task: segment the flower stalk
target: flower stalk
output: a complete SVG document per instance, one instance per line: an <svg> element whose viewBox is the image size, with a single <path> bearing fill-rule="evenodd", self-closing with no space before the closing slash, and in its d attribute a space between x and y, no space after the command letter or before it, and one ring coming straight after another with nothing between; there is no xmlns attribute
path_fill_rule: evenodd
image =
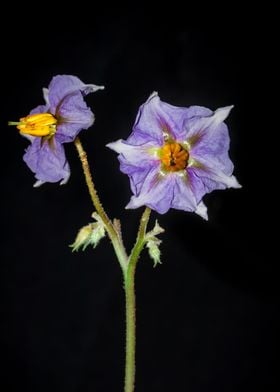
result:
<svg viewBox="0 0 280 392"><path fill-rule="evenodd" d="M103 222L109 237L111 241L115 251L117 257L123 272L125 272L127 267L127 256L121 237L119 230L117 230L107 215L101 203L94 184L90 170L86 152L85 151L78 136L74 141L82 166L86 182L91 199L94 206L96 210Z"/></svg>
<svg viewBox="0 0 280 392"><path fill-rule="evenodd" d="M94 184L88 162L86 153L78 136L74 142L82 165L85 178L89 193L93 204L97 212L102 220L113 245L115 252L122 269L124 278L124 284L126 304L126 353L125 376L125 383L124 392L133 392L135 383L135 360L136 338L136 309L135 286L135 274L137 262L141 252L146 242L146 230L151 212L150 208L146 208L141 218L136 242L128 259L121 237L120 228L113 224L107 215L101 203Z"/></svg>
<svg viewBox="0 0 280 392"><path fill-rule="evenodd" d="M137 239L130 256L127 271L124 277L125 285L126 311L126 355L125 378L125 385L124 392L134 392L135 376L135 370L136 372L135 363L136 339L136 307L135 284L135 274L137 262L141 252L145 244L146 229L149 221L151 210L147 207L144 212L141 219Z"/></svg>

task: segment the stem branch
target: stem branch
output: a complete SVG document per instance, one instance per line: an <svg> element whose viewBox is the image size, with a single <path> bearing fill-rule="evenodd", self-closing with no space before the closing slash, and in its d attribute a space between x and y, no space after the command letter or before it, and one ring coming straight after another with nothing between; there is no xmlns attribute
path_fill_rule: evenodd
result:
<svg viewBox="0 0 280 392"><path fill-rule="evenodd" d="M123 271L126 271L128 259L126 253L120 234L116 229L111 221L107 215L101 203L94 185L88 162L86 153L78 136L74 141L83 169L84 174L86 182L92 202L97 212L101 218L105 226L106 230L114 248L115 252L120 264Z"/></svg>

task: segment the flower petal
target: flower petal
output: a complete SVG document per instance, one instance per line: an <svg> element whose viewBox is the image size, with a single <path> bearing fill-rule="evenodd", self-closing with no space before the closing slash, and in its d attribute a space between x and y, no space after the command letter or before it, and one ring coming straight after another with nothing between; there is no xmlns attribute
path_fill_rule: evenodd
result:
<svg viewBox="0 0 280 392"><path fill-rule="evenodd" d="M27 165L33 172L40 185L45 182L57 182L61 180L64 182L67 181L70 175L70 170L69 165L66 159L65 154L64 147L60 143L53 139L51 144L47 141L42 143L41 138L36 138L26 151L23 158ZM34 185L38 186L38 182Z"/></svg>
<svg viewBox="0 0 280 392"><path fill-rule="evenodd" d="M133 209L137 208L141 206L147 206L161 214L166 213L170 208L173 197L174 177L169 175L163 176L160 175L158 167L155 167L150 170L143 183L140 193L136 196L132 196L130 201L126 207L128 209Z"/></svg>
<svg viewBox="0 0 280 392"><path fill-rule="evenodd" d="M215 132L209 127L203 132L202 132L194 146L192 147L190 152L192 158L198 161L202 160L210 160L224 172L228 175L231 175L233 171L233 164L229 157L228 151L229 151L230 140L227 126L223 123L215 126Z"/></svg>
<svg viewBox="0 0 280 392"><path fill-rule="evenodd" d="M57 112L58 124L56 134L56 138L62 143L70 142L73 141L80 131L84 129L88 129L92 125L94 121L94 115L91 110L87 105L80 91L77 91L67 95L63 100L62 100Z"/></svg>
<svg viewBox="0 0 280 392"><path fill-rule="evenodd" d="M163 144L163 131L162 126L160 120L160 112L159 104L160 100L158 96L157 92L153 92L144 104L140 106L133 129L133 131L131 135L127 141L132 144L143 144L143 142L155 142L158 146Z"/></svg>
<svg viewBox="0 0 280 392"><path fill-rule="evenodd" d="M42 89L43 93L43 96L47 105L50 106L49 99L49 90L48 88L44 88Z"/></svg>
<svg viewBox="0 0 280 392"><path fill-rule="evenodd" d="M180 107L176 107L168 104L164 102L161 102L162 107L169 115L173 121L172 130L176 140L182 142L186 140L187 136L187 132L188 130L186 126L185 127L186 122L195 117L208 116L214 113L210 109L200 106Z"/></svg>
<svg viewBox="0 0 280 392"><path fill-rule="evenodd" d="M50 107L46 104L44 105L40 105L35 108L29 112L31 113L29 114L35 114L44 113L48 112L49 108Z"/></svg>
<svg viewBox="0 0 280 392"><path fill-rule="evenodd" d="M203 219L208 220L208 216L207 209L206 205L201 201L198 205L195 211L196 214L200 215Z"/></svg>
<svg viewBox="0 0 280 392"><path fill-rule="evenodd" d="M175 137L174 132L177 128L176 122L173 121L172 116L172 110L166 110L166 104L168 108L172 108L175 110L181 108L176 108L162 102L161 102L157 92L154 92L148 99L140 108L134 125L132 135L128 138L128 142L134 144L141 144L144 142L152 141L157 146L163 145L164 139L165 134L170 134L174 139Z"/></svg>
<svg viewBox="0 0 280 392"><path fill-rule="evenodd" d="M145 143L141 145L133 145L121 139L120 139L115 142L109 143L106 146L119 154L122 154L123 156L129 163L138 165L139 166L144 166L151 161L159 161L157 154L157 148L154 148L154 144L150 142Z"/></svg>
<svg viewBox="0 0 280 392"><path fill-rule="evenodd" d="M205 169L202 168L203 173L205 173L208 178L213 179L213 180L225 185L225 187L230 188L237 188L237 189L242 187L234 176L223 172L219 166L217 165L215 161L213 161L207 157L207 159L203 160L205 159L200 158L200 163L202 163Z"/></svg>
<svg viewBox="0 0 280 392"><path fill-rule="evenodd" d="M155 166L155 165L160 166L160 161L155 150L150 142L137 146L128 144L128 143L120 139L120 140L108 144L106 146L120 154L118 158L120 162L120 170L129 176L132 190L135 195L138 195L141 189L143 182L151 168Z"/></svg>
<svg viewBox="0 0 280 392"><path fill-rule="evenodd" d="M241 186L233 175L225 173L222 169L224 168L218 165L216 160L212 160L208 157L204 159L201 157L199 161L197 166L195 166L188 168L188 172L191 178L192 186L193 191L199 201L203 196L203 195L212 191L216 189L237 188L241 188Z"/></svg>
<svg viewBox="0 0 280 392"><path fill-rule="evenodd" d="M134 194L137 195L140 193L143 183L147 175L151 169L151 166L141 167L135 166L129 163L121 156L118 157L120 164L120 169L123 173L128 175L129 177L131 189Z"/></svg>
<svg viewBox="0 0 280 392"><path fill-rule="evenodd" d="M78 78L74 76L70 75L56 75L51 81L49 87L49 92L48 96L50 104L50 110L52 114L55 114L58 106L65 97L69 94L79 91L86 95L92 92L94 92L100 89L104 89L104 86L98 86L91 84L85 84Z"/></svg>
<svg viewBox="0 0 280 392"><path fill-rule="evenodd" d="M191 185L186 175L181 175L177 173L173 173L171 174L174 178L174 193L171 205L172 208L178 209L186 211L195 211L197 207L197 203L191 188Z"/></svg>
<svg viewBox="0 0 280 392"><path fill-rule="evenodd" d="M216 111L207 116L203 115L195 116L191 118L186 120L184 124L184 128L186 131L186 138L188 142L192 145L199 141L203 136L206 132L210 135L216 135L219 129L219 125L226 119L234 105L229 106L217 109Z"/></svg>

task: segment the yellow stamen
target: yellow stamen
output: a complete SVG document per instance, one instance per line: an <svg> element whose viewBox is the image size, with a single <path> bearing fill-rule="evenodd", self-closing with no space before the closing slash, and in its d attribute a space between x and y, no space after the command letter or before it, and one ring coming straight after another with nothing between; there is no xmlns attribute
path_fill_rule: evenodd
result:
<svg viewBox="0 0 280 392"><path fill-rule="evenodd" d="M40 113L38 114L32 114L25 117L21 118L19 124L18 122L17 128L21 133L26 134L33 136L41 137L45 136L50 137L54 135L56 131L56 126L57 120L52 114L48 113Z"/></svg>
<svg viewBox="0 0 280 392"><path fill-rule="evenodd" d="M175 142L167 143L161 148L160 153L160 158L162 163L163 169L163 170L172 172L179 171L185 169L188 163L189 158L189 154L187 150L183 148L181 144Z"/></svg>

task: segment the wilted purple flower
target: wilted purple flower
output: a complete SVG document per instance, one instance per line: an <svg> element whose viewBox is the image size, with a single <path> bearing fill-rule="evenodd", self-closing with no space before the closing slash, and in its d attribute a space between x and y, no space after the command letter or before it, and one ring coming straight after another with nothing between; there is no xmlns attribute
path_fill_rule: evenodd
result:
<svg viewBox="0 0 280 392"><path fill-rule="evenodd" d="M229 145L228 129L224 122L233 106L218 109L214 112L204 107L194 106L187 108L176 107L160 101L156 92L140 107L132 133L126 141L121 140L108 144L108 147L119 153L120 170L129 176L133 195L126 208L137 208L144 205L162 214L167 212L171 208L195 212L207 220L207 209L202 200L204 195L216 189L239 188L239 184L233 174L233 165L228 155Z"/></svg>
<svg viewBox="0 0 280 392"><path fill-rule="evenodd" d="M74 76L68 75L56 75L51 81L48 89L43 88L43 93L46 103L45 105L41 105L32 110L28 116L21 118L19 122L10 122L9 125L16 125L22 135L26 137L30 140L31 144L27 149L23 158L27 165L35 174L37 180L34 186L38 186L46 182L56 182L61 181L61 184L66 183L70 175L70 169L65 154L63 143L72 142L81 130L89 128L94 123L94 116L91 110L87 106L84 100L84 96L90 93L105 88L102 86L98 86L91 84L84 84L81 80Z"/></svg>

